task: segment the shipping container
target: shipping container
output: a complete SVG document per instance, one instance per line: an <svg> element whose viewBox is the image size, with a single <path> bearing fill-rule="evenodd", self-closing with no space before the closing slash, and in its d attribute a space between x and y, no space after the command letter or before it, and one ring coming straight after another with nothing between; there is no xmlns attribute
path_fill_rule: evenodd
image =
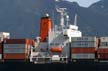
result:
<svg viewBox="0 0 108 71"><path fill-rule="evenodd" d="M97 55L98 59L102 59L103 60L108 59L108 53L98 53Z"/></svg>
<svg viewBox="0 0 108 71"><path fill-rule="evenodd" d="M4 48L3 46L4 50L6 47L7 49L11 48L15 48L16 49L17 48L22 49L26 49L27 47L30 48L30 46L26 44L4 44Z"/></svg>
<svg viewBox="0 0 108 71"><path fill-rule="evenodd" d="M71 47L97 47L97 44L95 43L91 43L87 42L85 43L71 43Z"/></svg>
<svg viewBox="0 0 108 71"><path fill-rule="evenodd" d="M27 59L28 58L27 54L23 53L24 54L4 54L3 58L4 56L4 59L18 59L16 60L21 59Z"/></svg>
<svg viewBox="0 0 108 71"><path fill-rule="evenodd" d="M100 42L108 42L108 37L100 37Z"/></svg>
<svg viewBox="0 0 108 71"><path fill-rule="evenodd" d="M96 41L75 41L71 42L71 47L98 47L98 42Z"/></svg>
<svg viewBox="0 0 108 71"><path fill-rule="evenodd" d="M72 43L74 41L96 41L96 37L72 37L71 39Z"/></svg>
<svg viewBox="0 0 108 71"><path fill-rule="evenodd" d="M29 39L6 39L5 41L4 39L4 44L30 44L30 46L33 42L33 40Z"/></svg>
<svg viewBox="0 0 108 71"><path fill-rule="evenodd" d="M71 52L72 54L77 53L95 53L95 48L91 47L93 48L71 48Z"/></svg>
<svg viewBox="0 0 108 71"><path fill-rule="evenodd" d="M108 42L100 42L100 44L99 48L105 48L103 47L108 48Z"/></svg>
<svg viewBox="0 0 108 71"><path fill-rule="evenodd" d="M76 54L72 54L72 59L95 59L95 54L91 53L87 54L88 53L78 53Z"/></svg>
<svg viewBox="0 0 108 71"><path fill-rule="evenodd" d="M19 48L21 49L17 48L5 48L4 51L4 53L27 53L28 50L27 49L23 49Z"/></svg>
<svg viewBox="0 0 108 71"><path fill-rule="evenodd" d="M106 53L107 55L108 51L108 48L98 48L97 53Z"/></svg>
<svg viewBox="0 0 108 71"><path fill-rule="evenodd" d="M108 49L108 46L101 46L98 48L103 48L104 50L104 48Z"/></svg>

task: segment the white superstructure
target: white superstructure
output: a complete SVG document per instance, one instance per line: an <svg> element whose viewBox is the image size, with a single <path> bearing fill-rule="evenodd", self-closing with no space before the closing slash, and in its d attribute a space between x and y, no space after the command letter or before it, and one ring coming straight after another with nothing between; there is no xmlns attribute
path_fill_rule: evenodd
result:
<svg viewBox="0 0 108 71"><path fill-rule="evenodd" d="M75 16L75 20L73 25L69 23L69 15L67 15L66 8L56 8L57 12L59 12L61 16L60 21L60 25L57 25L53 26L53 28L52 29L48 31L48 35L47 40L46 42L40 42L37 44L39 45L34 48L37 49L35 48L39 49L40 53L38 51L39 55L38 56L37 54L37 58L36 60L40 60L39 59L44 57L45 58L46 58L50 60L60 57L62 59L69 57L69 42L71 42L71 38L74 37L82 37L82 32L78 30L77 21L77 16ZM36 57L36 56L31 55L33 56L30 57ZM54 57L56 54L58 57ZM65 23L65 19L66 17L66 21ZM66 22L66 26L65 24Z"/></svg>

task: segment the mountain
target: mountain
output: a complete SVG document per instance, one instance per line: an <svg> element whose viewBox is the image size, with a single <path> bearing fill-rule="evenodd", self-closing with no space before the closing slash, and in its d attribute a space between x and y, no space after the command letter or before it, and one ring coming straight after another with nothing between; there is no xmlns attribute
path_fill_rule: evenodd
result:
<svg viewBox="0 0 108 71"><path fill-rule="evenodd" d="M107 30L108 26L107 21L108 23L108 3L107 5L108 1L106 0L102 0L98 2L93 4L89 7L88 8L82 7L81 7L75 2L69 2L65 0L59 0L59 2L55 2L54 0L0 0L0 24L1 24L0 28L0 32L6 31L4 32L10 32L13 39L14 38L34 38L39 35L40 20L41 16L48 12L53 19L53 24L59 24L59 20L60 16L59 15L55 10L55 6L58 5L60 7L66 7L67 9L67 11L70 16L70 21L73 25L74 19L75 14L78 14L78 24L79 28L83 33L84 36L106 36L108 35Z"/></svg>

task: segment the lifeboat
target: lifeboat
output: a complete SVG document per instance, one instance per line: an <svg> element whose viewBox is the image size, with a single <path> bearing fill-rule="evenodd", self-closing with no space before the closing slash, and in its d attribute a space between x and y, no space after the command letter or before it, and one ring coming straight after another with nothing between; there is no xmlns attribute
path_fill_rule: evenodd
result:
<svg viewBox="0 0 108 71"><path fill-rule="evenodd" d="M60 47L53 47L49 50L52 52L62 52L62 48Z"/></svg>

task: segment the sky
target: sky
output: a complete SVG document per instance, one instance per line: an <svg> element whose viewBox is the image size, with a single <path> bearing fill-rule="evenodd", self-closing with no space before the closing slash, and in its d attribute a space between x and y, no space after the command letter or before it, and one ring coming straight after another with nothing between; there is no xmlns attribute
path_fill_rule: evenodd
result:
<svg viewBox="0 0 108 71"><path fill-rule="evenodd" d="M93 3L98 2L96 1L101 1L99 0L67 0L73 2L74 1L78 2L79 5L84 7L88 7L89 6Z"/></svg>

